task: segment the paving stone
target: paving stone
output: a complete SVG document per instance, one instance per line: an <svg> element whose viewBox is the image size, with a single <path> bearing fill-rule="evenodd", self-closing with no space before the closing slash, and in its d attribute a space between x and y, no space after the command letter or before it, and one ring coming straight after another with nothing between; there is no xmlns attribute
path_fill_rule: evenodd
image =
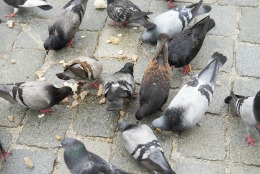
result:
<svg viewBox="0 0 260 174"><path fill-rule="evenodd" d="M260 53L260 46L255 45L239 44L239 46L237 50L236 66L236 70L239 76L251 76L260 77L260 72L256 70L260 67L258 67L258 63L256 63L256 60L258 60L258 56Z"/></svg>
<svg viewBox="0 0 260 174"><path fill-rule="evenodd" d="M11 127L16 127L20 125L25 115L26 110L27 109L21 106L12 104L9 102L1 98L0 99L0 108L1 112L0 121L0 126ZM8 118L9 115L14 116L14 121L12 122L9 121Z"/></svg>
<svg viewBox="0 0 260 174"><path fill-rule="evenodd" d="M142 33L136 33L138 32L130 28L123 27L108 26L106 25L99 39L98 49L95 53L97 57L118 57L118 51L120 50L124 50L123 54L128 55L126 56L138 55L138 51L137 50L139 44L140 34ZM120 40L118 45L108 44L105 42L111 38L109 37L117 37L117 34L122 34L122 37L119 38Z"/></svg>
<svg viewBox="0 0 260 174"><path fill-rule="evenodd" d="M180 135L178 147L178 152L183 156L191 158L200 158L212 160L224 160L226 152L225 136L226 124L226 119L211 115L205 115L200 122L201 126L196 126L193 128L184 132Z"/></svg>
<svg viewBox="0 0 260 174"><path fill-rule="evenodd" d="M218 76L217 81L218 83L219 81L220 85L221 86L215 85L215 88L212 100L207 111L208 112L218 114L222 114L227 112L227 108L228 108L227 104L224 103L224 99L229 95L231 88L231 80L230 75L223 74Z"/></svg>
<svg viewBox="0 0 260 174"><path fill-rule="evenodd" d="M225 36L233 36L235 35L236 19L236 7L228 6L220 6L212 5L212 10L210 13L210 17L214 20L216 24L215 27L208 33L211 34Z"/></svg>
<svg viewBox="0 0 260 174"><path fill-rule="evenodd" d="M73 128L77 133L78 134L85 136L89 136L108 137L113 137L117 124L117 121L119 117L116 111L114 111L108 112L106 109L106 105L100 105L99 102L102 99L92 95L88 95L85 100L87 101L82 102L78 107L78 111L77 116L73 123Z"/></svg>
<svg viewBox="0 0 260 174"><path fill-rule="evenodd" d="M28 114L22 131L19 137L17 142L20 144L24 144L24 145L41 147L46 148L52 147L56 147L61 143L56 139L55 135L59 135L63 138L65 134L69 124L70 118L72 115L72 109L65 106L66 105L62 105L60 106L56 106L54 107L56 111L50 116L46 116L46 115L42 118L38 118L38 115L42 114L38 111L34 111L30 110Z"/></svg>
<svg viewBox="0 0 260 174"><path fill-rule="evenodd" d="M83 31L79 31L78 33L77 31L74 41L74 48L64 48L60 50L55 51L53 50L50 51L47 57L48 60L52 62L58 63L61 60L69 61L74 59L80 56L91 55L93 55L96 47L98 38L98 34L97 32ZM82 35L83 37L83 38L81 37Z"/></svg>
<svg viewBox="0 0 260 174"><path fill-rule="evenodd" d="M232 165L231 168L231 174L260 174L259 168L257 167L252 166L240 165L236 164L238 165Z"/></svg>
<svg viewBox="0 0 260 174"><path fill-rule="evenodd" d="M17 149L13 149L12 151L12 155L9 156L8 159L4 164L2 171L3 173L7 173L14 174L12 173L27 174L45 174L50 173L52 172L55 159L55 155L53 152L45 150L41 150L37 149L37 150ZM35 168L31 169L27 166L26 165L24 161L24 157L29 157L33 163Z"/></svg>
<svg viewBox="0 0 260 174"><path fill-rule="evenodd" d="M239 22L239 27L241 31L240 30L239 38L243 41L255 43L260 43L260 38L258 28L259 28L260 18L260 13L259 9L255 8L243 8L241 18Z"/></svg>
<svg viewBox="0 0 260 174"><path fill-rule="evenodd" d="M225 168L223 164L218 162L214 162L202 160L190 159L183 159L183 160L176 162L173 168L173 169L176 173L185 174L183 173L201 174L209 174L207 173L214 174L221 174L225 173Z"/></svg>
<svg viewBox="0 0 260 174"><path fill-rule="evenodd" d="M28 50L17 49L13 49L12 53L11 53L10 57L4 59L0 59L0 64L2 67L0 71L4 76L0 78L0 82L4 84L7 83L17 82L33 80L35 79L35 77L34 73L41 67L44 62L45 53L44 51ZM11 60L15 60L17 64L11 64Z"/></svg>
<svg viewBox="0 0 260 174"><path fill-rule="evenodd" d="M28 23L28 24L23 30L23 32L18 36L17 41L16 41L14 46L15 48L32 49L37 49L44 50L44 49L43 45L45 40L48 36L48 21L46 20L33 20Z"/></svg>
<svg viewBox="0 0 260 174"><path fill-rule="evenodd" d="M150 15L149 16L152 22L152 18L153 19L160 14L165 12L169 10L167 6L167 3L164 1L151 1L150 10L150 11L154 13ZM175 3L176 5L178 4L176 3Z"/></svg>
<svg viewBox="0 0 260 174"><path fill-rule="evenodd" d="M217 3L221 5L227 5L242 6L248 6L257 7L258 5L258 1L256 0L245 0L247 1L241 0L227 0L229 1L225 0L217 0Z"/></svg>
<svg viewBox="0 0 260 174"><path fill-rule="evenodd" d="M238 78L234 80L234 87L233 91L237 94L247 96L252 96L256 94L260 89L260 81L259 79L243 78Z"/></svg>
<svg viewBox="0 0 260 174"><path fill-rule="evenodd" d="M260 153L260 149L253 146L248 146L246 142L246 137L247 135L246 130L246 126L242 120L237 117L233 117L230 119L231 125L231 132L230 139L231 137L230 147L230 156L232 163L236 162L251 165L260 165L260 160L258 154ZM253 139L257 140L257 146L259 146L259 142L260 138L258 131L256 129L252 129L250 132Z"/></svg>
<svg viewBox="0 0 260 174"><path fill-rule="evenodd" d="M21 27L17 25L13 26L15 27L11 29L9 28L3 24L1 24L5 26L1 26L0 28L1 38L1 43L2 41L0 49L1 54L10 53L13 45L17 38L17 37L21 31ZM0 2L2 2L1 0Z"/></svg>
<svg viewBox="0 0 260 174"><path fill-rule="evenodd" d="M92 30L90 31L96 30L100 31L103 27L107 18L107 10L105 9L95 9L94 5L94 1L96 0L89 0L87 6L86 13L85 11L85 16L80 27L81 30Z"/></svg>
<svg viewBox="0 0 260 174"><path fill-rule="evenodd" d="M183 0L180 2L193 3L197 3L200 1L196 0ZM204 0L203 3L208 4L212 4L216 2L216 0Z"/></svg>
<svg viewBox="0 0 260 174"><path fill-rule="evenodd" d="M232 38L228 37L222 37L212 36L208 35L205 39L202 47L198 54L195 58L191 63L193 69L203 69L207 63L209 59L210 59L214 52L218 52L221 53L227 57L227 61L220 70L220 71L231 72L231 70L233 63L233 55L234 45L234 41Z"/></svg>

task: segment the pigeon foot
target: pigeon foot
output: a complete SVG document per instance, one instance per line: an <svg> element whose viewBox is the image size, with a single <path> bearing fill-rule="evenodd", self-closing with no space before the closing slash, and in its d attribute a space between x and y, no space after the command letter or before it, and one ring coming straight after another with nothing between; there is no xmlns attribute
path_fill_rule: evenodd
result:
<svg viewBox="0 0 260 174"><path fill-rule="evenodd" d="M10 152L6 152L1 146L1 149L0 149L2 153L1 155L0 153L0 158L2 158L3 157L5 161L7 160L7 156L12 153Z"/></svg>
<svg viewBox="0 0 260 174"><path fill-rule="evenodd" d="M187 65L186 65L181 69L179 70L183 71L182 76L191 75L189 74L192 70L191 65L189 64Z"/></svg>
<svg viewBox="0 0 260 174"><path fill-rule="evenodd" d="M67 46L67 48L74 47L74 43L73 39L71 39Z"/></svg>
<svg viewBox="0 0 260 174"><path fill-rule="evenodd" d="M43 114L51 115L53 111L54 113L55 109L51 108L48 108L40 110L40 112L45 113Z"/></svg>
<svg viewBox="0 0 260 174"><path fill-rule="evenodd" d="M94 88L99 88L100 82L98 82L90 84L91 87Z"/></svg>
<svg viewBox="0 0 260 174"><path fill-rule="evenodd" d="M8 19L12 19L10 18L17 16L16 13L12 13L4 16L7 17Z"/></svg>
<svg viewBox="0 0 260 174"><path fill-rule="evenodd" d="M260 126L256 126L256 129L260 129Z"/></svg>
<svg viewBox="0 0 260 174"><path fill-rule="evenodd" d="M109 24L109 25L114 26L120 26L122 24L119 22L112 21L114 22Z"/></svg>
<svg viewBox="0 0 260 174"><path fill-rule="evenodd" d="M251 134L248 134L247 139L248 146L249 145L256 146L255 142L257 141L255 140L253 140L250 135Z"/></svg>

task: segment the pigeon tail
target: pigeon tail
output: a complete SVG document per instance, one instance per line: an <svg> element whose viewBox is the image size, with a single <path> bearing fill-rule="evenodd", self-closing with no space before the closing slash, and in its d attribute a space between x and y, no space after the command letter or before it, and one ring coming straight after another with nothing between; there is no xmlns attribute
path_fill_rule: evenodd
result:
<svg viewBox="0 0 260 174"><path fill-rule="evenodd" d="M210 19L208 29L207 31L209 32L211 29L215 27L215 21L212 19Z"/></svg>
<svg viewBox="0 0 260 174"><path fill-rule="evenodd" d="M71 78L64 73L57 73L56 75L59 79L66 80L70 80Z"/></svg>
<svg viewBox="0 0 260 174"><path fill-rule="evenodd" d="M201 7L203 0L199 0L201 1L195 4L191 4L190 6L186 6L186 8L193 8L191 10L192 16L196 16L198 14L199 10Z"/></svg>
<svg viewBox="0 0 260 174"><path fill-rule="evenodd" d="M10 92L12 92L12 88L14 87L14 84L10 85L12 84L8 85L0 85L0 97L14 104L15 103L16 103L15 99L10 95Z"/></svg>
<svg viewBox="0 0 260 174"><path fill-rule="evenodd" d="M51 5L44 5L42 6L38 6L40 9L45 10L49 10L53 8Z"/></svg>
<svg viewBox="0 0 260 174"><path fill-rule="evenodd" d="M206 13L209 13L211 10L212 9L211 6L207 5L204 5L200 7L197 13L199 15Z"/></svg>
<svg viewBox="0 0 260 174"><path fill-rule="evenodd" d="M136 23L142 26L147 29L151 29L156 27L157 26L153 23L149 21L144 17L141 18L129 21L131 23Z"/></svg>
<svg viewBox="0 0 260 174"><path fill-rule="evenodd" d="M217 75L219 70L219 68L223 66L227 60L227 57L221 54L222 53L214 52L212 56L205 68L198 74L198 79L206 83L211 83L215 84Z"/></svg>
<svg viewBox="0 0 260 174"><path fill-rule="evenodd" d="M108 99L107 102L107 108L105 108L109 111L119 110L123 109L123 107L124 99L122 98L113 98L113 100L109 101Z"/></svg>

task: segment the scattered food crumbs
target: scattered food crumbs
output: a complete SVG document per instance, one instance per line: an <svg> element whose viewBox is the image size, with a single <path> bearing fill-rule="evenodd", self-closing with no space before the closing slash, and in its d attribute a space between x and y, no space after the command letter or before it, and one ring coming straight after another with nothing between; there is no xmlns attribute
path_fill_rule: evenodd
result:
<svg viewBox="0 0 260 174"><path fill-rule="evenodd" d="M98 89L97 96L98 97L100 97L101 96L103 92L103 88L102 84L100 84Z"/></svg>
<svg viewBox="0 0 260 174"><path fill-rule="evenodd" d="M85 97L88 93L88 91L82 91L80 94L80 99L83 100L85 99Z"/></svg>
<svg viewBox="0 0 260 174"><path fill-rule="evenodd" d="M115 37L110 37L109 41L110 39L110 43L114 44L112 45L117 45L119 42L119 38Z"/></svg>
<svg viewBox="0 0 260 174"><path fill-rule="evenodd" d="M122 60L124 60L128 58L126 54L122 54L124 55L119 55L118 58Z"/></svg>
<svg viewBox="0 0 260 174"><path fill-rule="evenodd" d="M111 42L111 40L106 40L106 42L107 44Z"/></svg>
<svg viewBox="0 0 260 174"><path fill-rule="evenodd" d="M137 62L138 56L139 55L133 55L132 58L132 60L134 63Z"/></svg>
<svg viewBox="0 0 260 174"><path fill-rule="evenodd" d="M156 132L160 134L161 132L162 134L162 130L160 128L156 128Z"/></svg>
<svg viewBox="0 0 260 174"><path fill-rule="evenodd" d="M12 65L13 64L16 64L16 60L11 60Z"/></svg>
<svg viewBox="0 0 260 174"><path fill-rule="evenodd" d="M122 37L124 35L120 34L117 34L118 37Z"/></svg>
<svg viewBox="0 0 260 174"><path fill-rule="evenodd" d="M13 122L14 120L14 116L12 115L8 115L7 117L10 122Z"/></svg>
<svg viewBox="0 0 260 174"><path fill-rule="evenodd" d="M39 120L40 119L44 117L45 115L46 114L41 114L39 115L38 116Z"/></svg>
<svg viewBox="0 0 260 174"><path fill-rule="evenodd" d="M102 9L107 8L107 2L106 4L105 0L95 0L94 3L94 7L97 9Z"/></svg>
<svg viewBox="0 0 260 174"><path fill-rule="evenodd" d="M56 135L55 138L59 141L61 141L62 137L60 135Z"/></svg>
<svg viewBox="0 0 260 174"><path fill-rule="evenodd" d="M76 94L75 94L72 96L74 100L76 100L80 97Z"/></svg>
<svg viewBox="0 0 260 174"><path fill-rule="evenodd" d="M65 98L60 102L63 104L69 103L69 100L67 96L66 98Z"/></svg>
<svg viewBox="0 0 260 174"><path fill-rule="evenodd" d="M112 138L108 138L105 140L109 143L113 143L113 139Z"/></svg>
<svg viewBox="0 0 260 174"><path fill-rule="evenodd" d="M123 54L123 50L119 50L118 53L118 55L122 55Z"/></svg>
<svg viewBox="0 0 260 174"><path fill-rule="evenodd" d="M65 60L61 60L60 59L59 64L64 64L65 62Z"/></svg>
<svg viewBox="0 0 260 174"><path fill-rule="evenodd" d="M99 102L99 104L105 104L106 102L106 98L102 98Z"/></svg>
<svg viewBox="0 0 260 174"><path fill-rule="evenodd" d="M72 108L76 108L79 104L77 100L74 100L72 104Z"/></svg>
<svg viewBox="0 0 260 174"><path fill-rule="evenodd" d="M136 27L131 28L134 30L135 30L139 29Z"/></svg>
<svg viewBox="0 0 260 174"><path fill-rule="evenodd" d="M81 36L81 38L86 38L86 36Z"/></svg>
<svg viewBox="0 0 260 174"><path fill-rule="evenodd" d="M120 109L119 113L121 117L124 117L125 115L125 111L121 110Z"/></svg>
<svg viewBox="0 0 260 174"><path fill-rule="evenodd" d="M220 81L216 81L216 85L219 86L220 86Z"/></svg>
<svg viewBox="0 0 260 174"><path fill-rule="evenodd" d="M27 166L32 169L33 167L34 169L34 165L32 161L29 157L24 157L24 161Z"/></svg>
<svg viewBox="0 0 260 174"><path fill-rule="evenodd" d="M44 76L45 72L43 70L39 70L35 73L38 78L40 78Z"/></svg>
<svg viewBox="0 0 260 174"><path fill-rule="evenodd" d="M14 24L14 21L10 20L9 19L6 23L9 28L13 28Z"/></svg>

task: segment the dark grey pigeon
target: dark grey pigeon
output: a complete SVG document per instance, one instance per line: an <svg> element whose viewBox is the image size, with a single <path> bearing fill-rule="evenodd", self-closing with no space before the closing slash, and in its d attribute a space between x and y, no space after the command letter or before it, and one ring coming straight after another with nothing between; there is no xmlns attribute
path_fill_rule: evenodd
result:
<svg viewBox="0 0 260 174"><path fill-rule="evenodd" d="M208 63L200 73L196 75L185 85L181 89L171 102L166 111L161 117L156 119L152 123L153 128L160 128L164 130L168 130L180 132L185 129L190 128L196 124L201 118L207 110L213 95L213 93L220 66L221 67L224 65L227 59L225 56L219 53L215 52L212 56Z"/></svg>
<svg viewBox="0 0 260 174"><path fill-rule="evenodd" d="M5 3L9 5L14 7L14 13L10 14L11 15L6 15L8 18L9 19L15 16L16 16L16 14L19 10L20 7L28 8L31 7L38 7L42 9L43 10L49 10L53 8L46 0L4 0Z"/></svg>
<svg viewBox="0 0 260 174"><path fill-rule="evenodd" d="M156 25L148 21L148 15L152 14L152 12L143 12L140 8L130 1L128 0L107 0L108 4L107 8L107 12L109 17L116 22L119 22L127 24L130 23L136 23L148 29L153 28L156 26Z"/></svg>
<svg viewBox="0 0 260 174"><path fill-rule="evenodd" d="M64 160L68 168L72 174L128 174L128 173L122 170L121 170L114 166L108 163L103 159L97 155L91 152L86 149L83 143L73 138L64 138L61 142L61 146L65 149L64 154Z"/></svg>
<svg viewBox="0 0 260 174"><path fill-rule="evenodd" d="M159 15L153 19L153 23L157 26L156 27L146 30L142 36L142 41L145 42L149 42L153 43L157 42L160 33L165 33L169 36L170 40L175 34L179 33L185 29L188 24L195 16L210 12L211 11L211 7L207 5L202 5L202 0L198 3L187 6L179 7L181 8L172 9Z"/></svg>
<svg viewBox="0 0 260 174"><path fill-rule="evenodd" d="M98 78L101 74L103 69L103 66L97 59L90 57L81 56L76 59L70 62L66 67L63 72L59 73L56 74L57 77L63 80L68 80L72 79L79 80L93 80Z"/></svg>
<svg viewBox="0 0 260 174"><path fill-rule="evenodd" d="M43 81L32 81L30 82L25 82L9 84L1 84L0 87L0 97L1 97L5 99L14 104L18 104L24 107L25 107L36 110L40 110L48 114L51 110L47 109L59 103L60 102L69 95L72 94L72 89L69 87L65 86L61 88L57 88L55 87L51 84L47 82Z"/></svg>
<svg viewBox="0 0 260 174"><path fill-rule="evenodd" d="M250 96L247 96L235 95L233 91L232 90L230 96L226 97L225 99L225 103L229 104L233 107L231 108L235 108L236 114L238 114L246 124L247 125L246 129L247 133L247 144L255 146L256 141L252 139L249 130L250 132L250 128L256 126L256 128L260 130L260 91L254 96L248 97Z"/></svg>
<svg viewBox="0 0 260 174"><path fill-rule="evenodd" d="M104 91L105 96L107 100L107 110L111 111L112 110L118 110L123 109L124 99L130 99L134 93L135 91L135 83L133 75L133 70L134 64L132 63L126 63L122 69L115 73L109 76L103 81Z"/></svg>
<svg viewBox="0 0 260 174"><path fill-rule="evenodd" d="M88 0L72 0L66 4L63 8L57 15L51 25L50 24L48 29L49 33L49 37L45 40L44 44L44 48L45 48L47 55L49 50L59 50L66 46L68 43L68 47L72 46L73 44L72 38L73 39L75 35L75 34L79 28L80 25L84 16Z"/></svg>
<svg viewBox="0 0 260 174"><path fill-rule="evenodd" d="M148 168L156 174L175 174L175 173L171 168L169 164L164 155L164 153L158 141L151 128L145 124L141 125L137 125L129 124L122 122L123 123L119 123L119 129L121 133L122 131L122 137L124 141L125 147L130 154Z"/></svg>
<svg viewBox="0 0 260 174"><path fill-rule="evenodd" d="M201 48L207 33L210 30L215 26L215 23L213 19L211 19L208 15L204 18L200 19L201 21L186 29L180 33L175 35L171 41L169 43L169 57L168 59L170 66L174 66L176 68L184 67L183 70L183 75L188 74L190 71L189 65L192 60L196 57ZM197 16L193 19L195 20L201 16Z"/></svg>

